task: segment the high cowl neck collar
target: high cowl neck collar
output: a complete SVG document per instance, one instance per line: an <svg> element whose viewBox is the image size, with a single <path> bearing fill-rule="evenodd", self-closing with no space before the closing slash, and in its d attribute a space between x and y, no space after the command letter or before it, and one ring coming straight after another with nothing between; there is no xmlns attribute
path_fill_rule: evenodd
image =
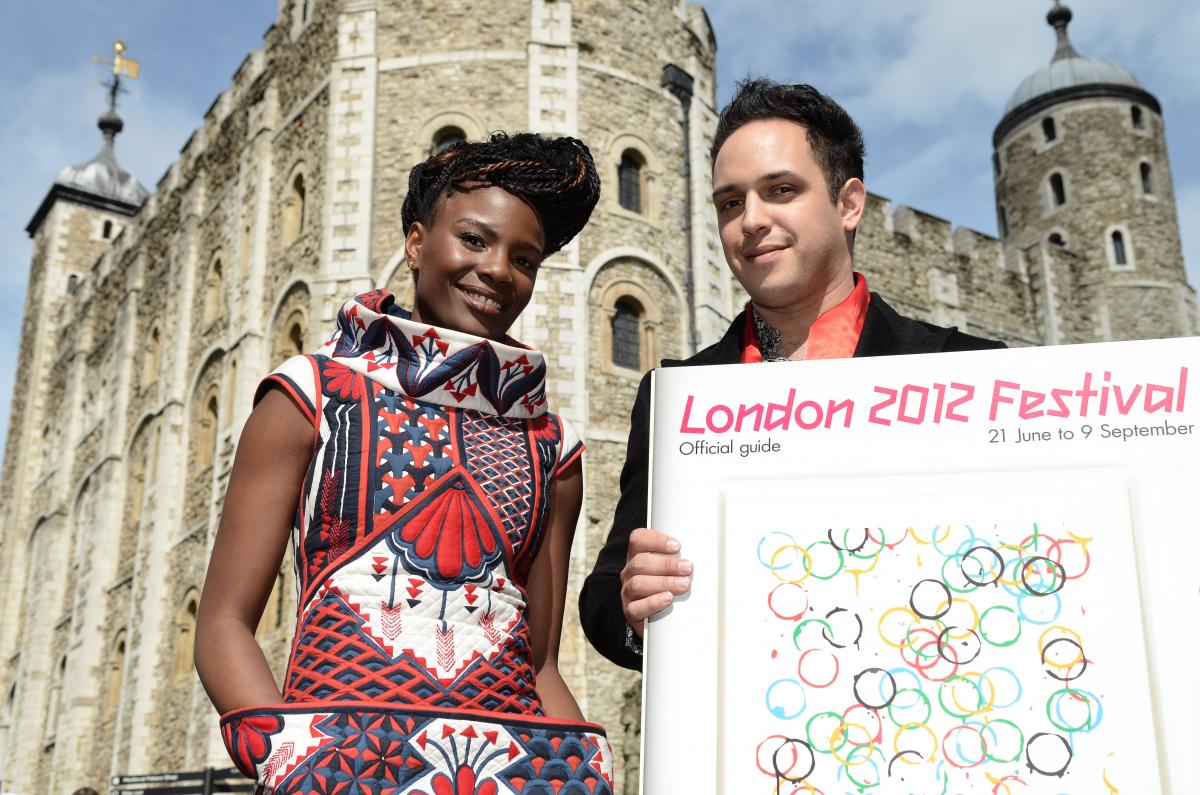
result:
<svg viewBox="0 0 1200 795"><path fill-rule="evenodd" d="M336 331L318 351L391 390L419 400L511 418L534 418L546 413L545 382L546 368L543 356L510 338L500 342L413 321L409 312L395 305L393 295L380 289L346 300L338 315Z"/></svg>

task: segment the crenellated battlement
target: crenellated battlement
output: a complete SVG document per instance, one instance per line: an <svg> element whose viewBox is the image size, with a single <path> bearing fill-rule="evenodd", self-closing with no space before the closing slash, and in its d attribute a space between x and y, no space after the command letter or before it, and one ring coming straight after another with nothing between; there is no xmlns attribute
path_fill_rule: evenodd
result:
<svg viewBox="0 0 1200 795"><path fill-rule="evenodd" d="M1004 243L998 238L967 227L955 226L951 221L901 203L893 209L891 200L879 194L868 193L868 201L860 231L876 245L888 246L893 243L903 246L916 246L935 249L962 257L974 262L1004 269Z"/></svg>

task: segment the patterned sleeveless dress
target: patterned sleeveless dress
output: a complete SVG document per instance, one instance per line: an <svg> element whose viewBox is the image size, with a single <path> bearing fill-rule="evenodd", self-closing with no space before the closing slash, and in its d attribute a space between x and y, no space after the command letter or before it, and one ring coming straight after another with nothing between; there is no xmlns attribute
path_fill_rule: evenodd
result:
<svg viewBox="0 0 1200 795"><path fill-rule="evenodd" d="M292 357L264 381L258 396L272 383L286 389L314 426L314 453L295 514L293 540L298 588L298 624L285 677L284 703L236 710L221 717L222 737L235 764L267 793L399 793L418 795L591 795L612 793L612 755L603 729L597 725L546 717L535 687L524 584L543 538L553 478L582 454L582 443L562 419L546 411L544 360L532 350L416 323L384 291L374 291L345 302L334 335L315 355Z"/></svg>

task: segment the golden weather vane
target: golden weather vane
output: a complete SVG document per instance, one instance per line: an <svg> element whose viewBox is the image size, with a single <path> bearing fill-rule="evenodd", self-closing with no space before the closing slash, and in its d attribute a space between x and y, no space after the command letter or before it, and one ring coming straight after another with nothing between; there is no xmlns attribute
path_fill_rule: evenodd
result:
<svg viewBox="0 0 1200 795"><path fill-rule="evenodd" d="M113 58L111 62L99 56L92 56L92 61L112 66L112 77L100 84L109 89L110 111L115 111L117 95L125 90L121 86L122 75L131 79L138 79L140 72L140 62L124 55L126 47L123 41L117 40L113 46Z"/></svg>

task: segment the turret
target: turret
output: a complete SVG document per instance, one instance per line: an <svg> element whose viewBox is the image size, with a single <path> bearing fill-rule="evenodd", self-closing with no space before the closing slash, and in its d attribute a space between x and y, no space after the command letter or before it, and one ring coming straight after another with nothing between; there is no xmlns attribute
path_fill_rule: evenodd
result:
<svg viewBox="0 0 1200 795"><path fill-rule="evenodd" d="M1006 245L1022 250L1038 244L1071 251L1088 264L1078 279L1096 287L1093 316L1096 339L1154 338L1196 333L1194 294L1187 286L1160 102L1127 70L1115 63L1079 54L1068 36L1072 10L1056 2L1046 19L1057 35L1053 59L1023 80L1009 100L993 137L998 225Z"/></svg>

